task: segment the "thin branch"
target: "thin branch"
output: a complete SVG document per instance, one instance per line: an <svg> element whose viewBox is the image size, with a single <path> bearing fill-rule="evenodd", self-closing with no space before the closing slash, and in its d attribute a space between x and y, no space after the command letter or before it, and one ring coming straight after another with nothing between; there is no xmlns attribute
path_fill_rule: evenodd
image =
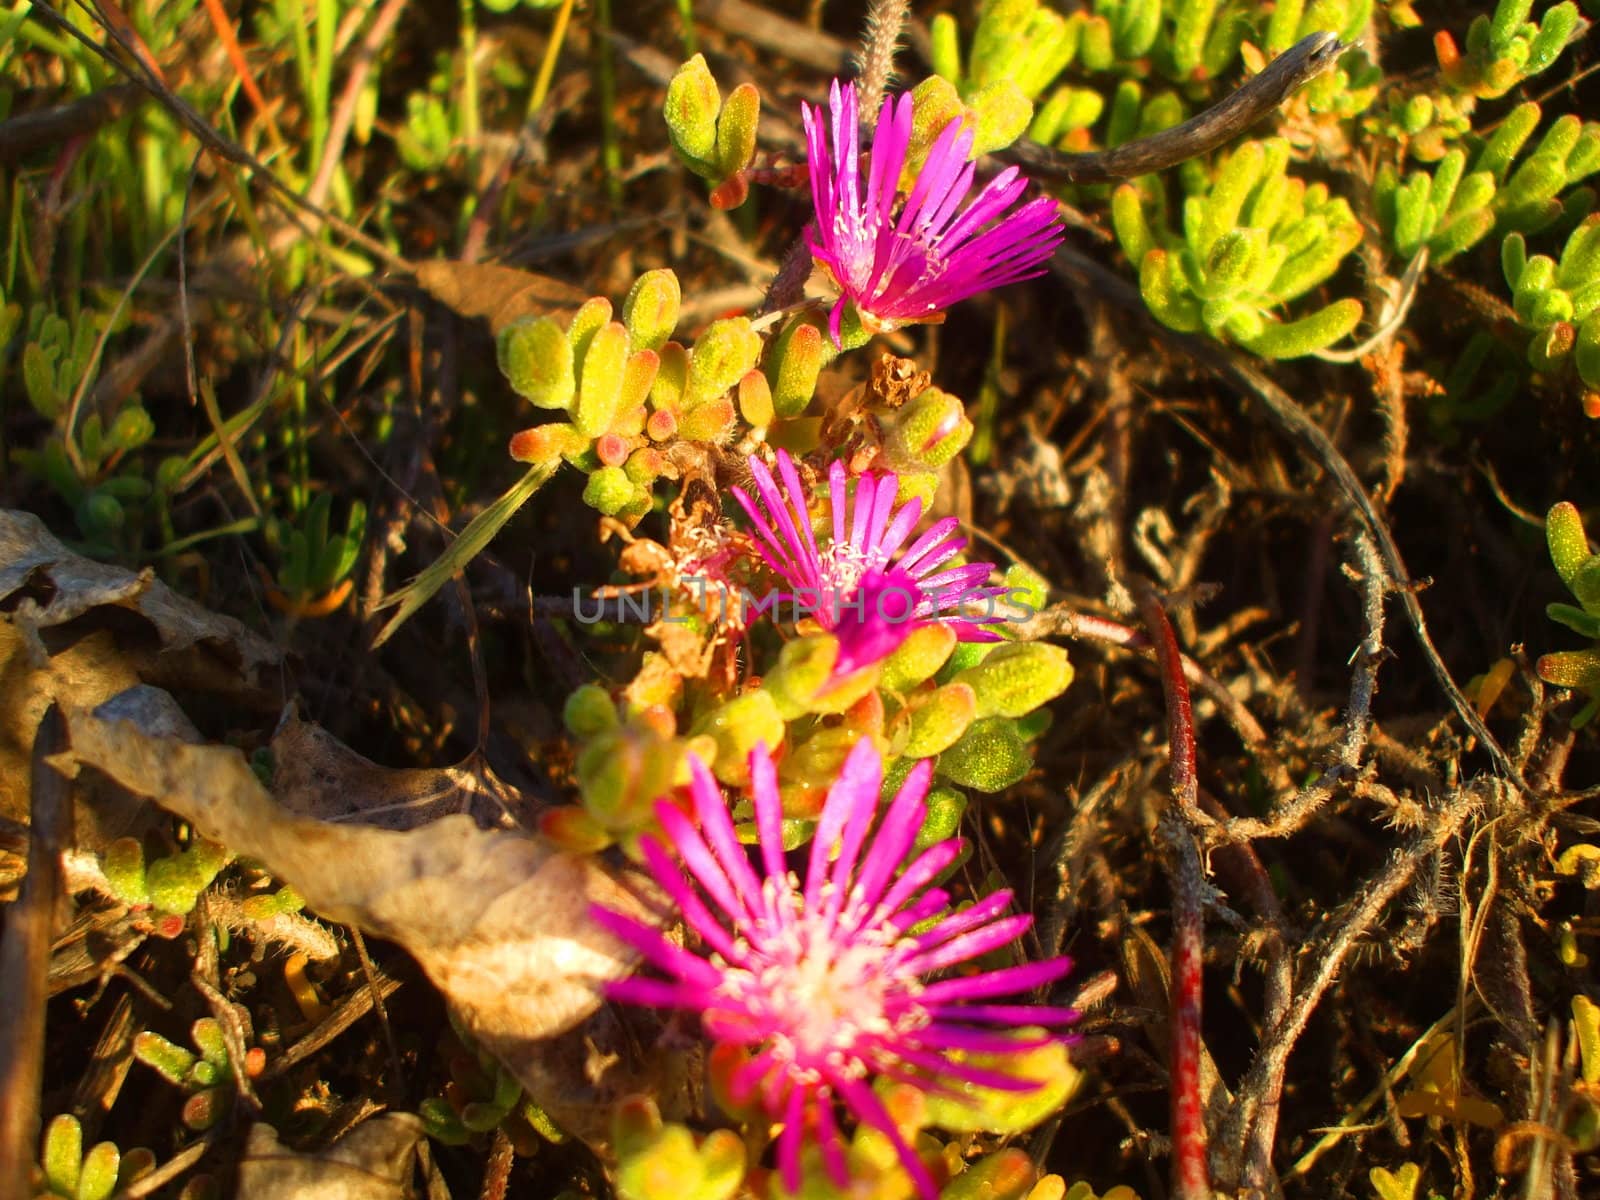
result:
<svg viewBox="0 0 1600 1200"><path fill-rule="evenodd" d="M1272 423L1284 435L1296 442L1332 477L1343 497L1372 535L1388 578L1387 586L1400 596L1413 634L1439 686L1460 719L1494 763L1497 770L1521 792L1529 791L1524 777L1453 678L1434 645L1418 596L1418 585L1412 581L1386 521L1379 514L1350 465L1320 426L1283 390L1240 357L1208 339L1170 331L1153 320L1137 290L1118 275L1068 247L1056 252L1051 269L1072 286L1088 286L1137 315L1162 342L1186 354L1259 402Z"/></svg>
<svg viewBox="0 0 1600 1200"><path fill-rule="evenodd" d="M51 757L67 749L66 725L58 706L52 704L37 726L32 753L32 780L28 867L15 902L8 907L0 950L0 1165L0 1195L30 1196L30 1174L38 1143L45 1040L46 985L57 903L61 895L61 853L72 842L71 782L50 764Z"/></svg>
<svg viewBox="0 0 1600 1200"><path fill-rule="evenodd" d="M1219 1186L1227 1187L1240 1176L1240 1157L1249 1131L1261 1112L1278 1103L1284 1085L1287 1060L1316 1008L1358 942L1369 933L1391 901L1410 882L1419 866L1442 848L1497 790L1504 791L1504 782L1487 777L1451 797L1431 825L1403 848L1395 851L1377 875L1358 886L1343 911L1327 923L1329 932L1305 947L1300 957L1307 976L1298 982L1295 995L1282 1020L1267 1031L1237 1094L1236 1101L1218 1140L1219 1160L1215 1165Z"/></svg>
<svg viewBox="0 0 1600 1200"><path fill-rule="evenodd" d="M1238 136L1273 111L1304 84L1329 68L1348 47L1332 32L1316 32L1305 37L1219 103L1175 127L1110 150L1078 154L1061 153L1024 139L997 156L1020 165L1036 178L1062 180L1074 183L1099 183L1127 179L1159 171L1207 153Z"/></svg>

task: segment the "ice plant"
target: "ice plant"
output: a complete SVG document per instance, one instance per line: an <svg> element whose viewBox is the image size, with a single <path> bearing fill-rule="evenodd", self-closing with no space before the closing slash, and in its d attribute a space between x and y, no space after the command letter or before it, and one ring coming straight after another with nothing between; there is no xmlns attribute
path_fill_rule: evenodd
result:
<svg viewBox="0 0 1600 1200"><path fill-rule="evenodd" d="M813 258L827 268L842 293L830 316L830 331L838 345L845 303L852 302L868 330L889 330L904 324L936 320L945 308L974 294L1038 275L1064 235L1057 205L1050 197L1039 197L1010 212L1028 184L1014 166L999 173L957 214L974 181L975 164L968 161L974 133L965 120L950 120L936 140L896 216L897 190L913 133L912 95L886 96L874 136L863 198L860 174L857 99L854 87L833 81L830 94L831 142L821 109L802 104L815 217L806 234Z"/></svg>
<svg viewBox="0 0 1600 1200"><path fill-rule="evenodd" d="M762 745L750 757L760 874L739 842L726 802L706 767L691 758L693 819L665 799L655 806L663 830L692 879L686 879L664 845L649 835L640 840L649 867L704 948L703 955L626 916L598 908L595 918L669 978L634 977L608 986L610 998L641 1005L697 1011L710 1040L751 1052L728 1084L736 1104L755 1104L783 1126L776 1145L780 1177L791 1194L799 1188L802 1146L813 1137L829 1177L842 1191L848 1182L838 1107L888 1138L923 1198L934 1200L936 1184L869 1083L875 1075L929 1090L949 1090L953 1082L1024 1093L1044 1083L960 1060L957 1055L1018 1053L1066 1037L1059 1032L1017 1033L1019 1027L1058 1029L1076 1018L1071 1009L992 1001L1051 984L1070 969L1066 958L957 975L943 973L1012 942L1032 924L1031 915L1004 915L1013 893L1001 890L953 913L950 893L932 884L964 848L961 838L946 839L910 857L924 818L932 763L917 764L878 823L882 762L870 739L861 740L846 760L821 811L803 885L788 869L781 841L781 806L774 764Z"/></svg>
<svg viewBox="0 0 1600 1200"><path fill-rule="evenodd" d="M962 613L962 607L1006 594L1004 588L982 586L994 567L986 562L944 567L968 542L954 532L959 522L948 517L932 525L896 558L922 515L922 500L914 499L895 510L899 481L895 474L859 476L852 505L844 463L835 460L830 469L828 492L833 537L820 548L813 533L806 490L788 453L778 450L777 463L782 487L759 457L747 459L759 500L737 486L731 490L749 517L758 550L769 567L796 591L773 597L778 604L788 601L839 639L839 653L832 672L838 678L878 661L898 647L917 625L933 619L950 623L964 641L996 641L999 637Z"/></svg>

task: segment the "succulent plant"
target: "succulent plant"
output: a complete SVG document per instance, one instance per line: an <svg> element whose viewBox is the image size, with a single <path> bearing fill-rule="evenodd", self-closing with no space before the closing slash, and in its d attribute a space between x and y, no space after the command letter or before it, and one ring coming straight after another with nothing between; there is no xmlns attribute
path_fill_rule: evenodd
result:
<svg viewBox="0 0 1600 1200"><path fill-rule="evenodd" d="M206 1017L194 1021L190 1033L193 1051L181 1047L152 1031L145 1031L135 1035L132 1051L135 1058L149 1066L169 1082L188 1093L181 1118L185 1126L198 1131L208 1129L219 1121L225 1112L235 1086L235 1075L252 1078L260 1074L266 1065L264 1051L254 1047L247 1049L243 1063L235 1063L229 1053L222 1025L216 1018Z"/></svg>
<svg viewBox="0 0 1600 1200"><path fill-rule="evenodd" d="M1323 349L1352 331L1362 316L1362 304L1352 299L1336 301L1295 320L1282 320L1276 311L1327 280L1362 239L1361 228L1343 197L1331 197L1324 184L1308 184L1286 174L1290 149L1283 139L1245 142L1219 160L1203 190L1184 200L1182 235L1165 228L1158 203L1152 205L1137 184L1122 184L1113 196L1113 222L1123 250L1138 269L1141 291L1153 314L1165 325L1183 332L1203 332L1270 358L1296 358Z"/></svg>

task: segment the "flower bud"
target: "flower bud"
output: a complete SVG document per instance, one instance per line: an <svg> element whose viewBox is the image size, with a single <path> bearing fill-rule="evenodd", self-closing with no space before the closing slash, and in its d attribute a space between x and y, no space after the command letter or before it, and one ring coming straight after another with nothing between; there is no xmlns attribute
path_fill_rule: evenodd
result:
<svg viewBox="0 0 1600 1200"><path fill-rule="evenodd" d="M627 327L632 345L641 350L658 351L671 336L678 320L681 304L681 287L677 276L671 269L661 268L646 272L636 280L623 305L622 319Z"/></svg>
<svg viewBox="0 0 1600 1200"><path fill-rule="evenodd" d="M772 392L772 403L777 417L794 418L804 412L813 397L822 367L833 357L834 351L823 330L812 318L800 317L791 321L775 340L769 353L766 368Z"/></svg>
<svg viewBox="0 0 1600 1200"><path fill-rule="evenodd" d="M591 473L583 493L584 502L601 513L610 516L615 516L634 500L638 490L621 467L603 466Z"/></svg>
<svg viewBox="0 0 1600 1200"><path fill-rule="evenodd" d="M587 684L580 687L568 697L563 710L563 720L568 731L577 737L587 739L617 728L620 723L615 705L606 689L596 684Z"/></svg>
<svg viewBox="0 0 1600 1200"><path fill-rule="evenodd" d="M573 419L574 427L586 437L595 438L606 432L619 413L622 405L623 379L627 364L628 338L626 329L620 322L609 322L592 335L582 363L579 388Z"/></svg>
<svg viewBox="0 0 1600 1200"><path fill-rule="evenodd" d="M702 54L696 54L678 69L668 86L663 114L674 147L698 174L714 176L718 113L722 103L719 90Z"/></svg>
<svg viewBox="0 0 1600 1200"><path fill-rule="evenodd" d="M598 438L594 444L595 455L603 466L621 466L626 462L629 450L627 440L618 434L608 433Z"/></svg>
<svg viewBox="0 0 1600 1200"><path fill-rule="evenodd" d="M977 699L972 685L957 681L939 688L923 699L903 718L908 737L902 750L903 756L913 759L928 758L939 754L956 743L971 725L978 710Z"/></svg>
<svg viewBox="0 0 1600 1200"><path fill-rule="evenodd" d="M1064 648L1043 642L1024 642L999 645L980 663L958 674L956 682L965 682L974 690L978 717L1020 717L1064 692L1071 682L1074 673Z"/></svg>
<svg viewBox="0 0 1600 1200"><path fill-rule="evenodd" d="M691 410L728 392L755 364L762 348L761 337L752 328L748 318L739 317L716 321L701 334L690 354L686 383L682 403L685 410Z"/></svg>
<svg viewBox="0 0 1600 1200"><path fill-rule="evenodd" d="M505 328L496 339L497 361L501 371L516 392L539 408L564 409L570 405L575 392L575 374L571 344L557 322L547 316L521 320Z"/></svg>
<svg viewBox="0 0 1600 1200"><path fill-rule="evenodd" d="M723 782L735 786L747 785L750 781L748 758L756 743L764 743L770 752L775 752L784 740L786 729L774 698L763 689L755 689L729 700L697 723L695 733L711 735L717 746L714 774Z"/></svg>
<svg viewBox="0 0 1600 1200"><path fill-rule="evenodd" d="M938 758L938 773L953 783L985 793L998 792L1022 779L1032 765L1027 746L1008 719L997 717L975 720L959 741Z"/></svg>
<svg viewBox="0 0 1600 1200"><path fill-rule="evenodd" d="M974 430L960 399L936 387L929 387L898 411L885 438L884 451L887 464L898 473L936 471L954 458L969 442Z"/></svg>
<svg viewBox="0 0 1600 1200"><path fill-rule="evenodd" d="M897 649L884 662L879 684L887 691L902 693L930 678L943 666L957 646L958 636L950 626L939 622L928 622L914 628Z"/></svg>

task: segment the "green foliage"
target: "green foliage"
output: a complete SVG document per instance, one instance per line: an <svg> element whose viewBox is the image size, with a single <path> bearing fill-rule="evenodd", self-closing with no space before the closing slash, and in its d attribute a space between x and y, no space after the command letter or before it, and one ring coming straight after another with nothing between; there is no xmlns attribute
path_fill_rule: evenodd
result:
<svg viewBox="0 0 1600 1200"><path fill-rule="evenodd" d="M546 315L528 318L510 325L497 336L497 355L499 368L515 391L537 407L558 410L568 409L576 393L576 377L572 348L558 322Z"/></svg>
<svg viewBox="0 0 1600 1200"><path fill-rule="evenodd" d="M451 1033L444 1040L449 1079L444 1096L427 1097L417 1107L428 1137L445 1145L484 1144L486 1135L503 1130L517 1155L535 1155L540 1140L560 1145L567 1137L523 1091L515 1075L486 1051L473 1045L466 1033L451 1014Z"/></svg>
<svg viewBox="0 0 1600 1200"><path fill-rule="evenodd" d="M1465 54L1461 53L1450 34L1442 31L1435 36L1435 48L1444 81L1454 89L1487 99L1501 96L1520 83L1550 67L1584 24L1575 4L1566 0L1547 9L1538 23L1529 20L1534 0L1500 0L1493 15L1477 14L1467 29Z"/></svg>
<svg viewBox="0 0 1600 1200"><path fill-rule="evenodd" d="M760 106L760 94L752 84L741 84L724 100L703 56L696 54L679 68L668 86L663 114L671 142L684 166L714 185L713 205L723 208L737 207L745 199L746 187L741 177L754 157Z"/></svg>
<svg viewBox="0 0 1600 1200"><path fill-rule="evenodd" d="M1496 191L1494 175L1486 169L1465 175L1466 152L1458 148L1447 152L1431 175L1418 169L1401 181L1391 165L1383 164L1374 182L1373 197L1380 224L1390 244L1405 258L1413 255L1426 245L1434 264L1442 264L1481 241L1494 228L1496 217L1492 204Z"/></svg>
<svg viewBox="0 0 1600 1200"><path fill-rule="evenodd" d="M1491 173L1497 184L1493 202L1499 230L1535 234L1565 218L1579 220L1596 205L1593 189L1572 187L1600 168L1600 124L1583 122L1569 113L1550 124L1534 150L1512 168L1542 116L1539 106L1530 102L1513 110L1481 148L1472 166L1475 171Z"/></svg>
<svg viewBox="0 0 1600 1200"><path fill-rule="evenodd" d="M614 1120L614 1143L617 1153L616 1189L621 1200L732 1200L744 1179L746 1164L744 1144L737 1134L724 1128L699 1137L683 1125L663 1123L654 1101L635 1097L619 1104Z"/></svg>
<svg viewBox="0 0 1600 1200"><path fill-rule="evenodd" d="M943 1080L942 1087L928 1091L928 1117L932 1124L951 1131L1014 1133L1028 1129L1065 1104L1083 1083L1083 1075L1071 1064L1066 1047L1058 1041L1032 1049L1008 1053L967 1054L956 1056L958 1061L1000 1071L1024 1079L1038 1080L1041 1086L1025 1092L994 1090L950 1077ZM1042 1030L1018 1030L1018 1037L1037 1036Z"/></svg>
<svg viewBox="0 0 1600 1200"><path fill-rule="evenodd" d="M728 700L709 712L694 725L693 735L711 738L715 748L710 764L718 779L731 785L746 786L750 782L748 757L757 744L764 744L770 752L782 744L785 736L785 724L773 695L766 690L757 688Z"/></svg>
<svg viewBox="0 0 1600 1200"><path fill-rule="evenodd" d="M974 721L959 740L939 757L937 771L938 775L960 786L987 793L998 792L1020 781L1032 765L1031 753L1015 722L1002 717L991 717Z"/></svg>
<svg viewBox="0 0 1600 1200"><path fill-rule="evenodd" d="M1502 245L1502 269L1513 296L1513 309L1520 325L1534 334L1528 346L1528 362L1540 372L1555 373L1572 367L1587 388L1600 392L1600 213L1588 217L1569 237L1558 261L1543 255L1528 256L1523 235L1513 232Z"/></svg>
<svg viewBox="0 0 1600 1200"><path fill-rule="evenodd" d="M138 541L141 508L154 491L138 453L156 432L150 414L132 397L104 414L92 401L106 339L127 326L123 311L80 310L70 321L52 307L41 303L31 305L24 323L19 305L0 305L0 349L15 332L23 335L18 364L24 391L35 413L53 424L53 432L38 449L16 448L11 455L19 466L48 485L71 509L90 553L113 557Z"/></svg>
<svg viewBox="0 0 1600 1200"><path fill-rule="evenodd" d="M247 1078L258 1076L265 1067L265 1056L259 1048L247 1050L242 1067L231 1060L222 1026L215 1018L207 1017L195 1020L190 1032L194 1052L181 1047L152 1031L143 1031L135 1036L132 1047L134 1057L154 1070L170 1083L188 1093L181 1118L185 1126L196 1131L208 1129L221 1119L236 1087L235 1078L240 1073ZM242 1010L237 1009L248 1040L249 1027Z"/></svg>
<svg viewBox="0 0 1600 1200"><path fill-rule="evenodd" d="M934 387L928 387L897 411L885 432L883 449L885 462L890 468L903 475L936 471L950 461L966 447L974 432L961 399Z"/></svg>
<svg viewBox="0 0 1600 1200"><path fill-rule="evenodd" d="M79 1119L70 1114L60 1114L46 1125L41 1144L42 1190L35 1195L63 1200L105 1200L116 1192L126 1188L155 1168L154 1156L148 1149L136 1148L123 1155L113 1142L99 1142L86 1153L83 1149L83 1134Z"/></svg>
<svg viewBox="0 0 1600 1200"><path fill-rule="evenodd" d="M1600 555L1591 554L1581 515L1573 504L1562 502L1552 508L1546 518L1547 541L1553 565L1579 606L1555 603L1546 607L1549 618L1596 642L1600 642ZM1589 721L1600 708L1600 645L1585 649L1544 654L1536 664L1537 673L1547 682L1587 694L1591 699L1571 721L1575 728Z"/></svg>
<svg viewBox="0 0 1600 1200"><path fill-rule="evenodd" d="M222 846L199 838L185 850L146 862L142 843L135 838L122 838L112 843L103 854L103 871L115 897L130 905L150 905L159 912L185 916L194 909L200 895L232 857Z"/></svg>
<svg viewBox="0 0 1600 1200"><path fill-rule="evenodd" d="M814 395L821 370L833 358L835 352L819 317L804 313L792 319L769 345L765 365L776 416L783 418L799 417L805 411Z"/></svg>
<svg viewBox="0 0 1600 1200"><path fill-rule="evenodd" d="M671 336L677 324L681 305L681 286L675 273L665 268L646 272L639 277L624 302L622 319L627 328L632 345L641 350L659 351Z"/></svg>
<svg viewBox="0 0 1600 1200"><path fill-rule="evenodd" d="M1147 201L1134 184L1121 185L1113 197L1113 223L1122 248L1139 270L1141 291L1154 316L1181 332L1202 332L1270 358L1299 357L1327 347L1353 330L1363 313L1359 301L1339 300L1295 321L1282 321L1274 311L1326 281L1364 236L1345 199L1330 196L1325 184L1307 184L1286 174L1289 147L1282 139L1245 142L1220 160L1203 189L1184 201L1182 236L1166 228L1159 205L1153 205L1159 225L1152 225Z"/></svg>
<svg viewBox="0 0 1600 1200"><path fill-rule="evenodd" d="M351 502L343 534L331 530L332 492L321 492L296 522L276 518L267 525L267 541L279 556L277 583L282 592L292 601L304 604L313 598L333 595L349 579L360 551L366 529L366 507L359 499Z"/></svg>
<svg viewBox="0 0 1600 1200"><path fill-rule="evenodd" d="M1041 642L1018 642L997 647L980 663L956 676L955 684L965 684L973 690L977 717L1022 717L1063 693L1072 681L1073 671L1064 648Z"/></svg>

